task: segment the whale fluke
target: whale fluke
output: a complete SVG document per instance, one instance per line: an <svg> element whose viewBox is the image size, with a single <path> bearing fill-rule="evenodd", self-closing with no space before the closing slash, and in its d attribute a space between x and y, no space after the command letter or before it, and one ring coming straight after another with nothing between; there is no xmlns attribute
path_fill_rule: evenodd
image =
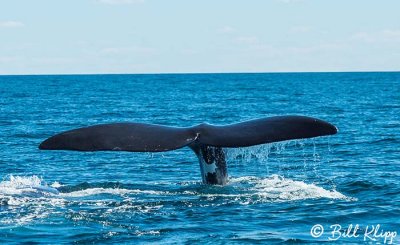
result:
<svg viewBox="0 0 400 245"><path fill-rule="evenodd" d="M235 124L223 126L217 126L207 125L200 127L198 140L201 144L219 147L226 147L230 148L237 147L244 147L268 143L297 139L309 138L327 135L332 135L337 133L337 128L330 123L314 118L302 116L278 116L276 117L272 117L247 121Z"/></svg>
<svg viewBox="0 0 400 245"><path fill-rule="evenodd" d="M123 123L103 124L66 131L48 138L39 145L39 149L48 150L106 151L154 152L169 151L188 146L195 152L199 159L202 172L203 182L211 184L225 184L227 180L225 154L222 148L243 147L288 140L308 138L337 134L337 128L331 124L316 118L301 116L278 116L247 121L235 124L220 126L201 124L193 127L182 128L140 123Z"/></svg>
<svg viewBox="0 0 400 245"><path fill-rule="evenodd" d="M46 150L66 150L89 151L119 151L142 152L157 152L173 150L186 146L193 142L196 138L196 134L187 128L179 128L148 124L138 123L116 123L112 124L104 124L81 128L68 131L52 136L40 144L39 149Z"/></svg>
<svg viewBox="0 0 400 245"><path fill-rule="evenodd" d="M308 138L327 135L331 135L337 133L337 128L331 124L321 120L309 117L299 116L280 116L274 117L259 119L223 126L217 126L206 124L202 124L188 128L182 128L140 123L124 123L104 124L81 128L68 131L58 134L49 138L40 144L39 148L43 150L66 150L89 151L120 151L143 152L157 152L173 150L187 146L195 142L199 144L218 147L243 147L274 142L296 139Z"/></svg>

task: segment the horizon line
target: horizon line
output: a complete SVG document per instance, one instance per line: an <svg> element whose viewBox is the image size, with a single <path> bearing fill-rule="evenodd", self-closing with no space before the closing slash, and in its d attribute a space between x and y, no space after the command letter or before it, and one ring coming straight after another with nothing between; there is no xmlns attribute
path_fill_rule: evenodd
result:
<svg viewBox="0 0 400 245"><path fill-rule="evenodd" d="M0 76L76 76L80 75L84 76L99 75L198 75L205 74L203 75L212 74L285 74L308 73L396 73L400 72L400 70L368 70L364 71L269 71L271 72L266 71L252 72L248 71L238 72L169 72L149 73L145 72L141 73L48 73L26 74L0 74Z"/></svg>

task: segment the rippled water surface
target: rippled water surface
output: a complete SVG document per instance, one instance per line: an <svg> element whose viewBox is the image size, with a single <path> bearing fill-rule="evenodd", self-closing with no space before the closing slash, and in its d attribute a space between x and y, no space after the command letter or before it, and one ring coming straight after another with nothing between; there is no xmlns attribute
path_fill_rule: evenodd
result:
<svg viewBox="0 0 400 245"><path fill-rule="evenodd" d="M329 241L331 224L340 224L343 232L352 225L360 224L359 237L342 237L336 242L349 243L362 243L364 231L373 225L380 225L382 231L400 231L400 73L294 73L290 74L205 74L175 75L104 75L72 76L0 76L0 243L36 242L53 244L62 243L198 243L287 243ZM251 147L227 150L230 180L227 186L207 186L202 184L196 156L187 148L160 153L39 151L37 147L42 140L61 131L99 123L120 122L143 122L176 126L192 126L200 123L225 124L257 118L287 114L308 115L328 121L340 128L337 135L312 139L284 142ZM311 236L310 229L320 223L326 230L318 239ZM379 238L371 243L384 243L383 238ZM394 238L393 243L400 243L399 236Z"/></svg>

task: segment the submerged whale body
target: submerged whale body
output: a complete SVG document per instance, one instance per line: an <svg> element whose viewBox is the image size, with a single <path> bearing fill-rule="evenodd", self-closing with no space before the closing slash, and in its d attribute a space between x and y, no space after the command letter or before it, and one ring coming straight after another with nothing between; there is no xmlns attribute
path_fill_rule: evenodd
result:
<svg viewBox="0 0 400 245"><path fill-rule="evenodd" d="M201 124L193 127L182 128L140 123L121 123L103 124L66 131L48 138L39 145L39 149L46 150L104 151L156 152L175 150L187 146L193 150L199 159L203 183L225 185L228 178L224 148L244 147L288 140L309 138L337 134L337 129L334 125L316 118L301 116L278 116L247 121L235 124L220 126Z"/></svg>

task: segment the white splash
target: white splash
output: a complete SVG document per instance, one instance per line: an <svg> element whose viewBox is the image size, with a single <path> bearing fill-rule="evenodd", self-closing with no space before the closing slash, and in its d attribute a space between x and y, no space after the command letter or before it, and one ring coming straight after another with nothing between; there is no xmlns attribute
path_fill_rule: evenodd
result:
<svg viewBox="0 0 400 245"><path fill-rule="evenodd" d="M67 193L60 193L60 196L65 197L83 197L97 195L101 195L105 194L116 195L122 196L130 194L139 194L160 195L172 195L172 193L163 191L147 190L134 189L112 188L90 188L88 189L80 190Z"/></svg>
<svg viewBox="0 0 400 245"><path fill-rule="evenodd" d="M7 197L8 200L7 205L20 205L25 202L27 198L36 198L38 202L43 197L73 198L90 196L108 194L112 195L125 196L139 194L157 195L164 196L178 194L173 192L152 190L129 189L117 188L92 188L65 193L60 193L54 187L62 186L57 182L48 187L42 180L42 179L36 176L24 177L10 175L10 180L0 181L0 197ZM336 190L327 190L312 183L310 184L300 181L285 178L278 175L271 175L270 177L262 178L250 176L235 178L231 178L229 182L231 186L235 187L241 184L249 185L245 193L238 194L242 197L255 195L262 199L268 199L272 201L288 201L320 198L337 199L350 199ZM181 194L189 195L230 197L235 197L237 194L223 193L198 193L190 191L185 191ZM54 199L54 204L61 203Z"/></svg>
<svg viewBox="0 0 400 245"><path fill-rule="evenodd" d="M302 181L291 180L278 175L272 175L267 178L261 178L250 176L231 179L230 183L234 184L240 182L245 182L253 185L247 190L254 195L258 196L259 198L276 202L285 201L291 201L311 199L325 198L330 199L338 199L349 200L352 199L335 190L327 190L314 184L308 184Z"/></svg>
<svg viewBox="0 0 400 245"><path fill-rule="evenodd" d="M0 181L0 206L7 206L6 212L10 212L11 216L0 220L0 224L25 224L39 219L43 219L56 212L73 212L68 209L68 205L81 205L86 208L101 206L108 206L114 199L104 195L119 196L116 206L112 206L103 214L107 216L116 213L130 214L141 213L152 213L159 212L164 208L163 204L155 203L147 205L142 203L143 198L138 195L146 195L152 199L166 199L166 196L173 196L167 200L176 201L175 196L178 196L178 200L183 201L190 207L194 205L199 205L203 207L210 207L230 204L241 205L249 205L257 203L282 202L322 198L331 199L354 200L335 190L328 190L314 184L290 179L277 175L264 178L249 176L230 179L228 186L206 186L198 187L198 181L188 185L182 185L181 189L170 191L117 188L108 188L96 187L64 193L60 193L53 187L61 187L61 183L55 182L49 187L41 178L36 176L15 176L10 175L8 180ZM85 216L79 215L76 217L85 220Z"/></svg>
<svg viewBox="0 0 400 245"><path fill-rule="evenodd" d="M122 195L132 193L132 191L127 189L113 188L88 188L90 189L78 190L80 191L75 191L68 193L60 193L60 196L67 197L81 197L97 195L104 194L118 195Z"/></svg>
<svg viewBox="0 0 400 245"><path fill-rule="evenodd" d="M10 180L7 180L0 182L0 195L15 195L32 196L55 195L59 193L57 189L47 186L47 184L42 181L42 179L35 175L29 177L25 177L17 176L10 175Z"/></svg>

